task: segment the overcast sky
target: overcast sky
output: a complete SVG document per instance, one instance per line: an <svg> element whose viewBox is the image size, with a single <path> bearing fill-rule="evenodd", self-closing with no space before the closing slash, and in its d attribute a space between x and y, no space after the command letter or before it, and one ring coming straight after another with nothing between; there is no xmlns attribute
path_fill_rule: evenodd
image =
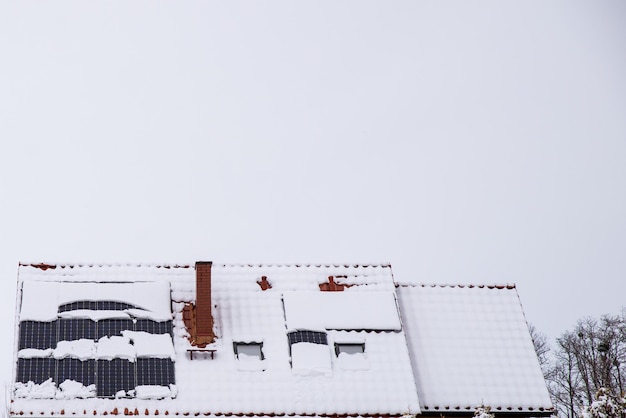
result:
<svg viewBox="0 0 626 418"><path fill-rule="evenodd" d="M391 262L396 280L432 283L516 283L528 320L552 339L573 325L579 317L620 312L626 297L626 1L408 2L401 1L265 2L64 1L44 2L0 0L0 255L2 332L2 381L10 381L16 272L19 261L76 262L306 262Z"/></svg>

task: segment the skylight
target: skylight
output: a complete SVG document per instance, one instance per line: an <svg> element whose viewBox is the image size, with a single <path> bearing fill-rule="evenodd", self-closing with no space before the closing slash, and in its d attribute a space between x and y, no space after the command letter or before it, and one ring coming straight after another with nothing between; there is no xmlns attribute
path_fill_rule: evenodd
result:
<svg viewBox="0 0 626 418"><path fill-rule="evenodd" d="M288 332L289 343L293 345L293 344L301 342L308 342L310 343L328 345L326 332L313 331L309 330L299 330L295 331Z"/></svg>
<svg viewBox="0 0 626 418"><path fill-rule="evenodd" d="M246 359L255 358L259 360L263 360L264 358L262 350L262 343L258 342L233 342L234 351L237 358L241 360Z"/></svg>
<svg viewBox="0 0 626 418"><path fill-rule="evenodd" d="M335 353L338 357L341 353L350 354L360 354L364 353L365 349L365 343L335 343Z"/></svg>

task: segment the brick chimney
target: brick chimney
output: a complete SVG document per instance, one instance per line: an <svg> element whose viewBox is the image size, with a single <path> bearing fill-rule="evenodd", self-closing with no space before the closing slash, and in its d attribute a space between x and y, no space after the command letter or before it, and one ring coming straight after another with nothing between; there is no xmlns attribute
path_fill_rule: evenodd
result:
<svg viewBox="0 0 626 418"><path fill-rule="evenodd" d="M198 261L195 266L196 274L196 305L195 307L196 345L200 346L204 346L214 341L212 310L211 297L211 272L212 262L208 261Z"/></svg>

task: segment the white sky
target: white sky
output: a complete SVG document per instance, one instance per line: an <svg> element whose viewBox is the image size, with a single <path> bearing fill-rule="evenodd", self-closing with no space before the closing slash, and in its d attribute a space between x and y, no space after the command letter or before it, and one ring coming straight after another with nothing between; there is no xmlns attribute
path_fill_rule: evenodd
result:
<svg viewBox="0 0 626 418"><path fill-rule="evenodd" d="M197 260L273 262L391 262L397 280L442 283L516 282L529 321L554 338L584 316L618 312L626 303L626 7L623 1L402 2L364 1L312 2L16 1L0 0L0 269L2 284L2 381L10 381L15 284L18 261L193 262Z"/></svg>

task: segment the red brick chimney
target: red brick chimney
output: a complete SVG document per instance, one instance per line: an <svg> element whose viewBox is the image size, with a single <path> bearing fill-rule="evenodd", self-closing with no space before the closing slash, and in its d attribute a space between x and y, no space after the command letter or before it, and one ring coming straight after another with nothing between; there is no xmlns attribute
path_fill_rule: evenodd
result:
<svg viewBox="0 0 626 418"><path fill-rule="evenodd" d="M208 261L198 261L195 266L196 274L196 299L195 314L196 336L195 345L204 346L214 341L215 336L213 332L213 325L211 297L211 272L212 262Z"/></svg>

